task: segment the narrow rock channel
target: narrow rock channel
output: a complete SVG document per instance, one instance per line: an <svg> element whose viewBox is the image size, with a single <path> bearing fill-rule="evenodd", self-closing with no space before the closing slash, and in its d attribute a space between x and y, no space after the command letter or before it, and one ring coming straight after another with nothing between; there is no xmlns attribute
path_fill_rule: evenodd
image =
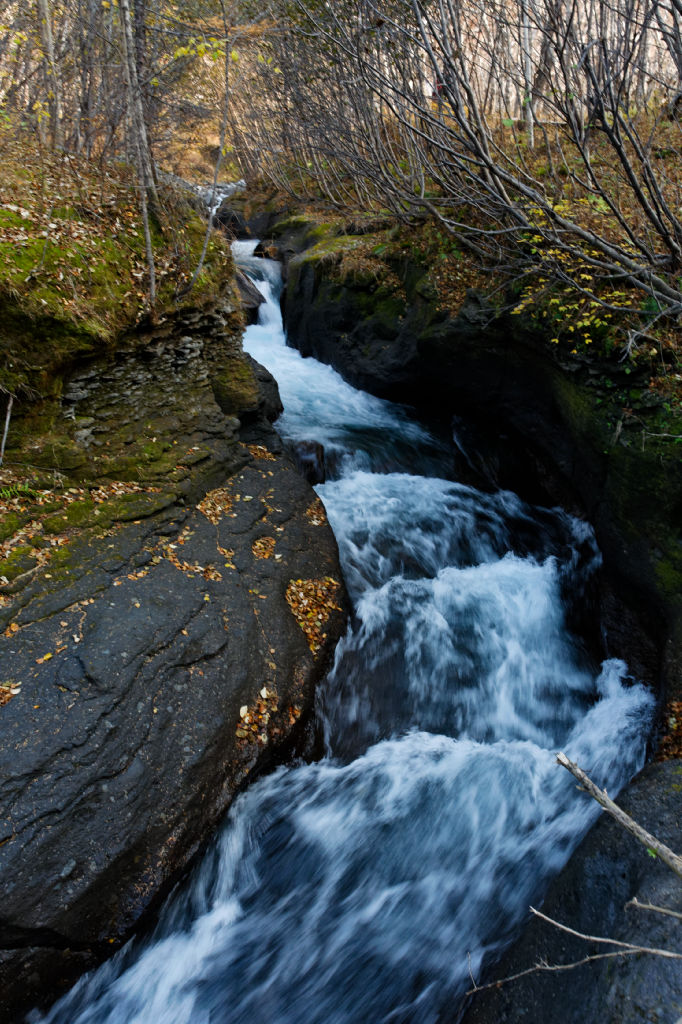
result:
<svg viewBox="0 0 682 1024"><path fill-rule="evenodd" d="M252 258L243 246L237 255L265 296L258 324L248 330L244 347L277 378L285 408L277 426L285 441L321 443L328 480L317 488L337 538L355 614L318 699L319 761L281 768L256 782L236 801L212 847L187 884L170 899L153 934L130 944L40 1019L47 1024L302 1024L359 1024L363 1022L432 1022L457 1018L473 976L502 948L597 814L553 760L558 748L589 769L595 781L614 794L643 763L653 700L619 660L593 664L584 643L567 628L601 560L589 526L561 511L533 508L508 492L485 494L453 479L450 449L399 407L354 390L331 369L286 347L279 314L277 264Z"/></svg>

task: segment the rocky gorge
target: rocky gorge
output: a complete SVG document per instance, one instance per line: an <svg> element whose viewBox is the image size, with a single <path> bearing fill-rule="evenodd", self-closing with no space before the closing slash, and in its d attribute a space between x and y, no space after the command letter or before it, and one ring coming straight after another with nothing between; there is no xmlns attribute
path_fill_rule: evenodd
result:
<svg viewBox="0 0 682 1024"><path fill-rule="evenodd" d="M295 470L268 422L281 410L272 378L240 351L242 314L231 290L220 302L132 332L112 356L70 367L50 412L49 443L38 444L34 409L10 439L44 469L31 495L12 492L1 608L7 702L2 709L13 741L3 752L4 779L2 978L6 1011L15 1015L35 1002L26 992L52 994L119 944L182 873L245 781L301 745L315 685L324 673L347 613L336 547L321 505ZM660 408L627 413L634 389L617 367L562 366L532 329L495 311L473 290L453 316L438 307L428 275L403 254L385 253L387 225L343 231L314 219L240 209L238 224L263 238L263 249L282 258L287 284L282 304L290 337L302 351L335 366L352 382L380 396L416 405L449 428L453 417L462 477L489 490L510 486L531 502L563 505L593 522L605 562L596 593L586 594L575 625L599 657L625 657L634 676L649 680L661 700L680 697L680 458L655 441ZM645 852L616 843L606 875L629 880L595 900L588 880L595 849L614 845L598 824L555 885L562 892L585 892L591 907L608 907L650 888ZM673 842L681 807L673 762L650 766L625 794L637 810L655 807L646 823ZM476 1020L537 1020L538 996L516 1000L512 990L504 1011L475 1006ZM555 991L545 997L544 1020L566 1003ZM369 244L379 267L347 258ZM680 993L673 970L665 977L670 1006ZM247 309L259 303L247 284L241 287ZM594 1019L607 1020L595 987ZM57 466L60 488L43 487Z"/></svg>
<svg viewBox="0 0 682 1024"><path fill-rule="evenodd" d="M281 303L289 335L301 352L333 365L352 383L382 397L409 403L454 425L456 442L463 447L462 476L484 487L511 487L528 500L567 507L593 523L604 561L597 594L585 599L582 629L600 656L624 657L634 677L648 680L659 701L659 727L650 744L653 754L662 731L678 728L674 712L682 695L682 477L679 450L664 401L645 392L646 367L634 372L616 360L570 359L555 352L535 325L493 307L475 288L467 291L459 308L450 312L439 305L428 270L403 247L391 244L391 228L381 223L341 228L307 216L266 219L259 210L255 222L264 252L278 253L285 265L286 289ZM604 818L591 831L547 894L546 911L573 929L643 945L679 949L674 922L624 907L631 900L682 910L680 881ZM532 975L521 982L479 994L465 1021L663 1021L675 1024L682 1012L682 988L677 963L645 956L583 965L578 987L572 972ZM682 833L681 762L674 759L649 765L622 793L622 802L652 833L662 835L675 849ZM509 977L540 962L567 963L600 951L536 920L500 965L488 968L492 977Z"/></svg>

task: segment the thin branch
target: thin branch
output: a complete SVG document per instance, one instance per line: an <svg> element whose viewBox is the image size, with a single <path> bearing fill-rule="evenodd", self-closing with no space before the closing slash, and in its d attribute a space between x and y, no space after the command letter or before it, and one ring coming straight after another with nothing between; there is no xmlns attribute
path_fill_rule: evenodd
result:
<svg viewBox="0 0 682 1024"><path fill-rule="evenodd" d="M557 753L557 762L567 769L580 783L583 788L624 828L648 849L655 853L678 877L682 878L682 858L641 826L608 797L605 791L598 788L578 765L570 761L564 753Z"/></svg>
<svg viewBox="0 0 682 1024"><path fill-rule="evenodd" d="M633 955L639 951L633 950L620 950L616 951L588 955L579 960L564 964L550 964L543 960L539 960L535 965L512 975L481 985L474 985L474 988L468 990L464 995L470 995L490 989L499 987L535 973L554 973L571 970L589 963L601 960L617 958Z"/></svg>
<svg viewBox="0 0 682 1024"><path fill-rule="evenodd" d="M14 398L10 393L9 397L2 440L0 444L0 467L3 463L5 449L9 428Z"/></svg>
<svg viewBox="0 0 682 1024"><path fill-rule="evenodd" d="M636 897L634 897L624 906L655 912L663 915L670 916L677 919L682 920L682 913L663 907L646 903L640 903Z"/></svg>
<svg viewBox="0 0 682 1024"><path fill-rule="evenodd" d="M532 974L544 972L558 972L571 970L586 964L606 959L645 954L653 955L668 959L682 959L682 953L677 953L669 950L622 942L613 939L585 934L569 927L544 914L531 906L530 910L532 914L561 931L588 942L617 946L617 950L601 953L587 955L581 959L564 964L550 964L541 959L533 966L516 973L480 986L474 982L474 987L465 993L470 995L493 988L497 988ZM682 916L660 908L637 904L638 906L669 913L676 917Z"/></svg>
<svg viewBox="0 0 682 1024"><path fill-rule="evenodd" d="M564 932L582 940L595 943L616 946L620 949L633 953L645 953L659 956L668 959L682 959L682 953L677 953L669 950L653 947L646 947L609 938L590 935L580 932L546 915L531 906L530 911L535 916Z"/></svg>

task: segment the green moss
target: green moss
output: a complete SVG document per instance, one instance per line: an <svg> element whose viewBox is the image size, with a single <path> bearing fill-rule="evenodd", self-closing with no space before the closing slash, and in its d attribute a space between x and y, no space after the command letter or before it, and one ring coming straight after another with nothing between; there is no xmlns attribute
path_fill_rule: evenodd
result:
<svg viewBox="0 0 682 1024"><path fill-rule="evenodd" d="M18 513L5 513L0 520L0 542L1 542L12 536L27 521L28 517L19 515Z"/></svg>
<svg viewBox="0 0 682 1024"><path fill-rule="evenodd" d="M324 222L317 225L308 231L307 236L311 239L313 239L318 242L325 238L338 236L341 232L340 225L329 222Z"/></svg>
<svg viewBox="0 0 682 1024"><path fill-rule="evenodd" d="M141 462L149 464L157 461L163 457L164 453L170 450L172 446L170 442L161 440L150 440L144 442L141 446L139 456Z"/></svg>
<svg viewBox="0 0 682 1024"><path fill-rule="evenodd" d="M598 410L595 405L595 396L588 392L577 383L562 373L555 372L552 383L555 397L563 418L567 421L575 435L588 442L594 451L606 454L613 431L610 427L604 410Z"/></svg>
<svg viewBox="0 0 682 1024"><path fill-rule="evenodd" d="M97 507L92 499L84 499L69 504L66 509L66 519L69 528L84 526L92 521L97 510Z"/></svg>
<svg viewBox="0 0 682 1024"><path fill-rule="evenodd" d="M68 545L63 545L52 552L49 564L49 571L54 579L58 579L60 570L63 572L75 566L78 560Z"/></svg>
<svg viewBox="0 0 682 1024"><path fill-rule="evenodd" d="M0 577L4 577L10 582L36 565L37 561L34 548L29 545L22 545L15 548L10 554L0 561Z"/></svg>
<svg viewBox="0 0 682 1024"><path fill-rule="evenodd" d="M59 395L64 372L80 361L116 347L123 332L140 318L146 290L146 259L142 234L119 224L119 230L103 233L101 228L76 220L74 233L60 231L55 240L39 231L39 218L26 220L19 215L0 207L0 235L21 230L25 240L0 242L0 389L15 394ZM175 223L155 232L155 245L160 263L175 262L175 273L161 272L158 276L156 315L167 315L183 308L201 308L222 293L231 279L233 267L227 242L217 235L209 241L204 268L190 294L178 301L178 272L188 278L193 272L204 241L205 224L198 214L176 198L168 205ZM72 220L70 207L61 208L60 224Z"/></svg>
<svg viewBox="0 0 682 1024"><path fill-rule="evenodd" d="M132 493L110 498L104 501L96 502L89 498L73 502L54 515L49 516L43 520L44 531L48 534L56 534L76 529L81 530L92 528L100 530L110 527L115 521L127 521L146 517L167 506L175 496L173 492L166 491L162 494L152 493Z"/></svg>
<svg viewBox="0 0 682 1024"><path fill-rule="evenodd" d="M148 517L166 508L177 499L177 492L167 489L159 493L141 494L131 494L123 495L106 503L107 507L107 514L116 522L130 522Z"/></svg>
<svg viewBox="0 0 682 1024"><path fill-rule="evenodd" d="M300 215L295 215L283 219L277 222L271 229L270 234L273 239L279 238L285 234L292 233L311 226L310 218Z"/></svg>
<svg viewBox="0 0 682 1024"><path fill-rule="evenodd" d="M374 316L383 323L395 325L397 319L406 313L406 302L401 296L392 294L382 297L377 293L374 309Z"/></svg>
<svg viewBox="0 0 682 1024"><path fill-rule="evenodd" d="M668 598L682 595L682 548L678 539L674 539L666 548L666 554L658 560L655 567L656 577L661 588Z"/></svg>
<svg viewBox="0 0 682 1024"><path fill-rule="evenodd" d="M342 235L329 238L325 238L309 248L297 258L304 262L312 263L321 262L323 266L328 266L345 253L350 253L360 247L367 247L367 236Z"/></svg>
<svg viewBox="0 0 682 1024"><path fill-rule="evenodd" d="M76 527L82 528L93 520L96 508L94 501L90 499L83 499L67 505L60 511L43 519L43 527L45 532L49 534L57 534Z"/></svg>
<svg viewBox="0 0 682 1024"><path fill-rule="evenodd" d="M235 415L256 409L260 398L259 388L251 365L241 354L221 360L220 368L211 374L211 383L217 404L226 415Z"/></svg>

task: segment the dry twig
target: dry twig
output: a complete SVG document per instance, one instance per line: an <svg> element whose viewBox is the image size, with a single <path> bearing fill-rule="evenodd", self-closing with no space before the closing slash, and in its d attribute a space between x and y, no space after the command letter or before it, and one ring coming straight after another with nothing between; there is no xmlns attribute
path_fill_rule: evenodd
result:
<svg viewBox="0 0 682 1024"><path fill-rule="evenodd" d="M657 856L677 875L682 878L682 858L641 826L609 798L606 792L598 788L578 765L570 761L564 753L560 752L557 756L557 761L571 773L580 783L582 788L600 804L617 822L649 850Z"/></svg>

